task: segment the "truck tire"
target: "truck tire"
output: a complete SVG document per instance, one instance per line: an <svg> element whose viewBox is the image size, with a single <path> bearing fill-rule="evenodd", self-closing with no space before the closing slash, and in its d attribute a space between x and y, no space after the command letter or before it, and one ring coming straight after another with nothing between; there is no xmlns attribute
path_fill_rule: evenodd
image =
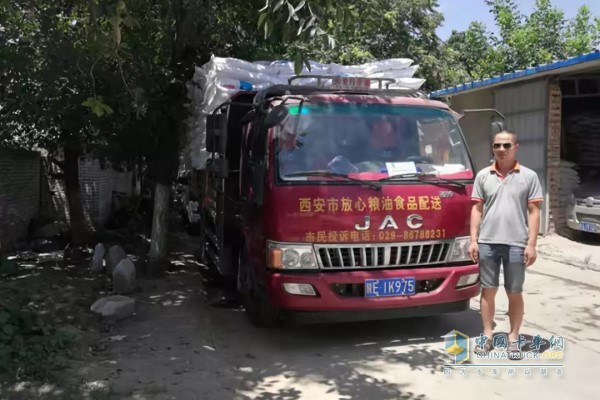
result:
<svg viewBox="0 0 600 400"><path fill-rule="evenodd" d="M261 328L275 328L281 325L281 310L271 303L264 287L257 282L249 264L247 262L245 248L240 251L238 273L238 286L247 319L254 326Z"/></svg>

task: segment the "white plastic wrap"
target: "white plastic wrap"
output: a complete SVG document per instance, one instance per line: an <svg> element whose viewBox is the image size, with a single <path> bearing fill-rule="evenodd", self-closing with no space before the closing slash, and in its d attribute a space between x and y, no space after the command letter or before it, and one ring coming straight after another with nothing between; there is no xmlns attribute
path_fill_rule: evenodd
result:
<svg viewBox="0 0 600 400"><path fill-rule="evenodd" d="M277 84L287 84L289 78L295 75L294 62L286 60L250 62L234 58L214 57L201 67L195 67L195 73L188 87L188 97L190 101L190 115L187 121L187 144L184 156L194 169L204 169L208 155L205 148L206 122L205 117L239 91L258 91ZM426 80L413 77L419 67L413 65L413 60L406 58L394 58L357 65L324 64L310 61L311 71L303 66L302 74L319 75L356 76L374 78L391 78L395 81L389 88L420 88ZM307 85L316 83L315 79L303 79L293 82L297 85ZM378 81L372 81L373 89L379 86Z"/></svg>

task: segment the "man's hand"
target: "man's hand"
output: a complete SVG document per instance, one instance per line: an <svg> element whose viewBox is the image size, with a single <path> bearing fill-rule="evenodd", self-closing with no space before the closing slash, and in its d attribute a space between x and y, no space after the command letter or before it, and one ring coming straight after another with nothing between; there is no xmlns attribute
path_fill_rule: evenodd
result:
<svg viewBox="0 0 600 400"><path fill-rule="evenodd" d="M469 255L471 259L472 259L474 263L478 263L479 261L479 253L478 244L476 241L472 241L469 247Z"/></svg>
<svg viewBox="0 0 600 400"><path fill-rule="evenodd" d="M527 245L524 251L524 258L525 266L526 268L534 264L536 260L537 256L535 246L531 245Z"/></svg>

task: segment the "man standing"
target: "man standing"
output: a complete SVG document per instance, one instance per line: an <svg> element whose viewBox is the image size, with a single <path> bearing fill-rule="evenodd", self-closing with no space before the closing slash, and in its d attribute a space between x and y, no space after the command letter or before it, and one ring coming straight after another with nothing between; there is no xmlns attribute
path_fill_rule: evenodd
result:
<svg viewBox="0 0 600 400"><path fill-rule="evenodd" d="M482 291L481 298L481 314L484 334L488 339L483 346L478 346L477 352L491 351L495 309L495 298L498 288L501 263L504 273L504 284L509 303L509 313L510 328L508 348L509 354L520 350L518 344L519 332L524 312L524 305L522 293L526 269L536 261L536 247L540 221L540 206L543 199L541 185L537 175L534 171L519 164L515 157L518 147L517 134L503 130L495 136L492 146L495 158L494 164L480 171L476 176L472 196L473 203L470 224L471 241L469 253L474 262L479 262Z"/></svg>

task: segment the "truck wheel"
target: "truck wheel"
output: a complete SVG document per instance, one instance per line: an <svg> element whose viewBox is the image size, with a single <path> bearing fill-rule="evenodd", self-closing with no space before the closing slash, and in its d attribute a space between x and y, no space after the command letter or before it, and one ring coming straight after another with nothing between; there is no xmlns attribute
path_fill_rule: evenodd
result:
<svg viewBox="0 0 600 400"><path fill-rule="evenodd" d="M275 328L281 325L280 310L271 304L266 293L263 288L257 287L259 288L254 289L250 296L244 296L244 306L246 311L246 315L250 323L256 327L265 328Z"/></svg>
<svg viewBox="0 0 600 400"><path fill-rule="evenodd" d="M257 283L251 271L249 266L245 261L245 250L240 250L240 261L238 269L238 286L247 318L252 325L262 328L274 328L281 325L281 313L280 309L272 304L269 299L265 289Z"/></svg>

